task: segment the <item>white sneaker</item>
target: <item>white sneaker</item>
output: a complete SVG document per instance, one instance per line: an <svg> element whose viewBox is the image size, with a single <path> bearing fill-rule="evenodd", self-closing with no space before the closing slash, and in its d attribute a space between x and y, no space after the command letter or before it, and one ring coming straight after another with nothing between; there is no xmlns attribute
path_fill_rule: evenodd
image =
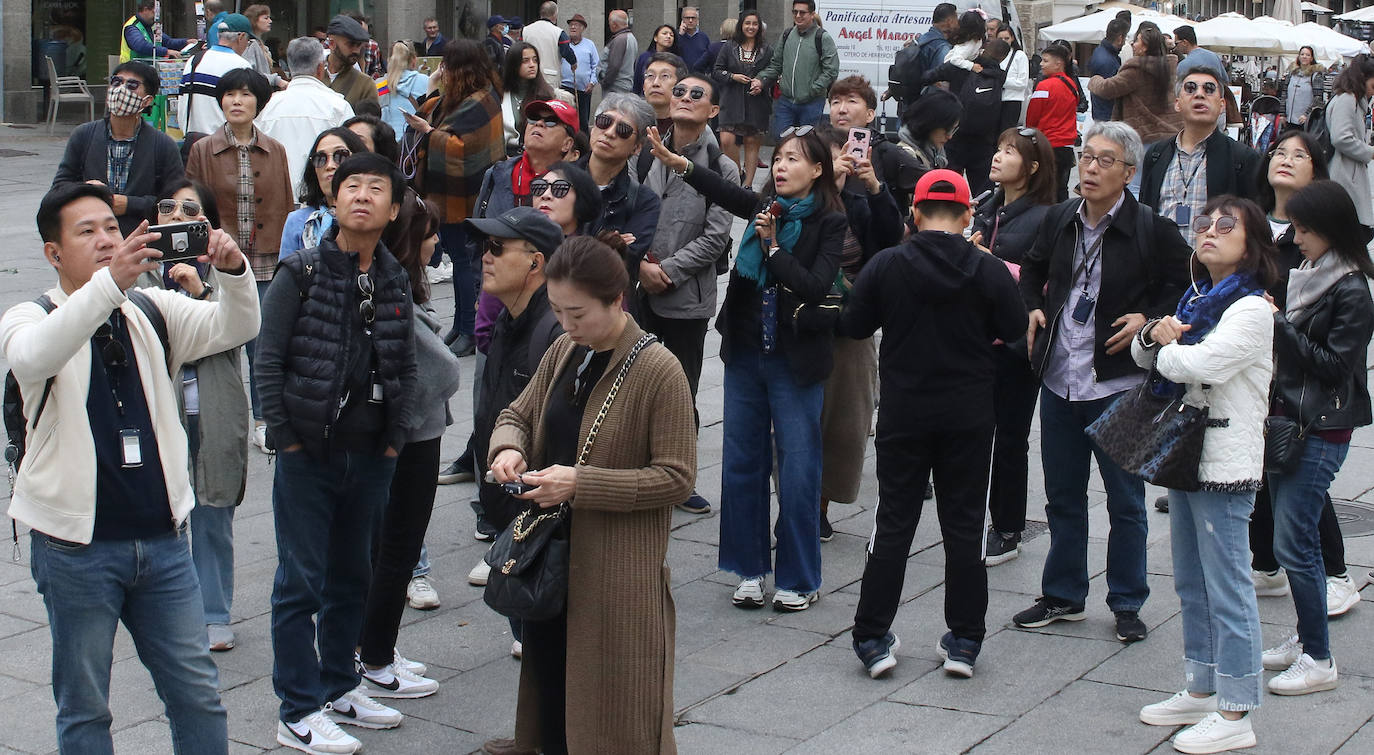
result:
<svg viewBox="0 0 1374 755"><path fill-rule="evenodd" d="M276 454L274 450L268 448L266 440L266 429L265 425L256 425L253 432L251 440L253 445L265 454L271 455Z"/></svg>
<svg viewBox="0 0 1374 755"><path fill-rule="evenodd" d="M755 608L761 608L764 604L763 577L742 579L732 597L732 603L737 607L750 609Z"/></svg>
<svg viewBox="0 0 1374 755"><path fill-rule="evenodd" d="M523 643L519 640L515 640L512 644L510 652L512 657L518 659L522 659L523 651Z"/></svg>
<svg viewBox="0 0 1374 755"><path fill-rule="evenodd" d="M311 714L292 724L278 720L277 737L278 743L287 747L309 753L349 755L358 751L361 747L360 741L344 732L322 710Z"/></svg>
<svg viewBox="0 0 1374 755"><path fill-rule="evenodd" d="M1288 578L1285 572L1281 570L1277 570L1271 573L1258 570L1252 570L1252 579L1256 592L1256 597L1276 597L1285 596L1290 593L1290 588Z"/></svg>
<svg viewBox="0 0 1374 755"><path fill-rule="evenodd" d="M1225 718L1219 713L1213 712L1207 714L1200 722L1181 731L1174 737L1173 747L1180 752L1194 754L1218 753L1235 749L1254 747L1257 741L1248 714L1234 721Z"/></svg>
<svg viewBox="0 0 1374 755"><path fill-rule="evenodd" d="M1199 723L1209 714L1217 711L1218 699L1216 694L1201 698L1194 697L1186 691L1182 691L1163 701L1142 707L1139 717L1143 723L1159 726L1174 726Z"/></svg>
<svg viewBox="0 0 1374 755"><path fill-rule="evenodd" d="M1302 647L1298 634L1293 634L1279 646L1263 651L1262 658L1262 665L1265 670L1280 671L1288 669L1303 653Z"/></svg>
<svg viewBox="0 0 1374 755"><path fill-rule="evenodd" d="M437 593L426 576L420 576L412 579L409 583L407 589L407 597L410 607L419 610L431 610L439 608L441 604Z"/></svg>
<svg viewBox="0 0 1374 755"><path fill-rule="evenodd" d="M1348 574L1338 577L1327 577L1326 584L1326 598L1328 617L1334 617L1344 614L1356 605L1360 600L1360 593L1358 587L1350 576Z"/></svg>
<svg viewBox="0 0 1374 755"><path fill-rule="evenodd" d="M1269 692L1281 695L1299 695L1335 689L1338 685L1337 668L1333 658L1323 662L1317 661L1304 652L1289 668L1273 678L1268 683Z"/></svg>
<svg viewBox="0 0 1374 755"><path fill-rule="evenodd" d="M432 285L442 283L451 280L452 276L452 263L446 257L441 260L438 266L425 268L427 280Z"/></svg>
<svg viewBox="0 0 1374 755"><path fill-rule="evenodd" d="M423 663L409 659L401 655L398 649L393 648L393 665L417 676L424 676L427 672L427 666Z"/></svg>
<svg viewBox="0 0 1374 755"><path fill-rule="evenodd" d="M474 586L484 586L487 584L491 568L484 560L480 560L470 571L467 576L468 582Z"/></svg>
<svg viewBox="0 0 1374 755"><path fill-rule="evenodd" d="M773 606L776 611L783 611L796 612L806 610L810 605L818 600L818 593L800 593L795 591L780 589L775 592Z"/></svg>
<svg viewBox="0 0 1374 755"><path fill-rule="evenodd" d="M325 714L336 723L356 726L371 729L387 729L397 727L404 718L398 711L377 702L356 688L325 707Z"/></svg>
<svg viewBox="0 0 1374 755"><path fill-rule="evenodd" d="M426 697L438 691L438 685L436 681L411 673L392 664L380 669L374 670L363 667L361 671L364 692L374 698L409 699Z"/></svg>

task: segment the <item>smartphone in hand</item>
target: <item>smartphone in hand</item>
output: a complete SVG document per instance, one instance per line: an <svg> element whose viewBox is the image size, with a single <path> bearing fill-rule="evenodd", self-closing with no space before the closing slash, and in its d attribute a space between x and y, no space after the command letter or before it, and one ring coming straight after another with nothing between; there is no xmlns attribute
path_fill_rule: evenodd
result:
<svg viewBox="0 0 1374 755"><path fill-rule="evenodd" d="M850 128L848 138L844 148L843 154L850 155L857 159L867 159L871 148L871 132L865 128Z"/></svg>

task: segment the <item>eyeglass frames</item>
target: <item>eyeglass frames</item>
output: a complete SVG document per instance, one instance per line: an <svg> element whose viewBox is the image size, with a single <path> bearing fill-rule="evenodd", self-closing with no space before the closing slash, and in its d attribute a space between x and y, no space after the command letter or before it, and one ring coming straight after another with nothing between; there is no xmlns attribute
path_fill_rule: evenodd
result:
<svg viewBox="0 0 1374 755"><path fill-rule="evenodd" d="M175 214L179 205L183 215L187 217L194 217L199 216L202 210L202 206L197 202L193 200L185 200L166 199L159 200L156 206L157 212L161 215L171 215Z"/></svg>
<svg viewBox="0 0 1374 755"><path fill-rule="evenodd" d="M635 128L623 120L618 120L606 113L602 113L595 116L594 124L597 129L604 131L611 130L614 126L614 133L619 139L628 140L635 136Z"/></svg>
<svg viewBox="0 0 1374 755"><path fill-rule="evenodd" d="M326 166L332 158L336 166L341 166L343 161L352 155L351 150L341 148L329 153L321 151L315 152L311 157L311 161L315 167L322 168Z"/></svg>
<svg viewBox="0 0 1374 755"><path fill-rule="evenodd" d="M697 102L706 96L706 92L705 88L698 86L691 87L690 89L684 85L679 85L674 87L671 91L672 96L676 98L682 98L690 94L690 99Z"/></svg>
<svg viewBox="0 0 1374 755"><path fill-rule="evenodd" d="M1227 234L1234 230L1238 223L1237 217L1228 215L1223 215L1214 219L1209 216L1201 216L1196 218L1192 221L1191 228L1195 234L1200 235L1205 233L1215 225L1218 234Z"/></svg>
<svg viewBox="0 0 1374 755"><path fill-rule="evenodd" d="M1134 164L1125 160L1109 155L1100 155L1085 153L1079 157L1079 165L1084 169L1096 161L1101 168L1105 170L1112 168L1115 164L1120 163L1124 165L1130 165Z"/></svg>
<svg viewBox="0 0 1374 755"><path fill-rule="evenodd" d="M547 191L551 191L553 198L562 198L566 196L572 188L571 183L565 179L557 179L551 182L541 178L535 179L530 183L530 191L532 196L537 197L541 196Z"/></svg>

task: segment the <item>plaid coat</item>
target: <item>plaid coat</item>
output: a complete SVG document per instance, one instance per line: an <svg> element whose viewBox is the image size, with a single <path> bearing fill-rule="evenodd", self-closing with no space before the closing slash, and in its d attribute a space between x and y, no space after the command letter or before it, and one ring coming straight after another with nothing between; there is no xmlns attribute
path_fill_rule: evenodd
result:
<svg viewBox="0 0 1374 755"><path fill-rule="evenodd" d="M495 163L505 159L500 96L493 86L468 96L441 124L433 122L442 98L432 98L420 106L419 115L429 120L435 127L421 143L418 163L422 167L418 173L420 194L439 207L441 224L461 223L472 215L485 173Z"/></svg>

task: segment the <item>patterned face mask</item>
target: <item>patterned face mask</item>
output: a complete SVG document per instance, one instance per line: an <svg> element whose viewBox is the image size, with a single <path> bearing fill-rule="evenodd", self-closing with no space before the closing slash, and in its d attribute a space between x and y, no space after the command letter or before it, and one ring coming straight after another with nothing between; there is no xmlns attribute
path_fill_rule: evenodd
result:
<svg viewBox="0 0 1374 755"><path fill-rule="evenodd" d="M118 117L127 117L137 115L145 108L145 97L122 86L117 87L112 86L107 90L106 107L107 111L110 115Z"/></svg>

